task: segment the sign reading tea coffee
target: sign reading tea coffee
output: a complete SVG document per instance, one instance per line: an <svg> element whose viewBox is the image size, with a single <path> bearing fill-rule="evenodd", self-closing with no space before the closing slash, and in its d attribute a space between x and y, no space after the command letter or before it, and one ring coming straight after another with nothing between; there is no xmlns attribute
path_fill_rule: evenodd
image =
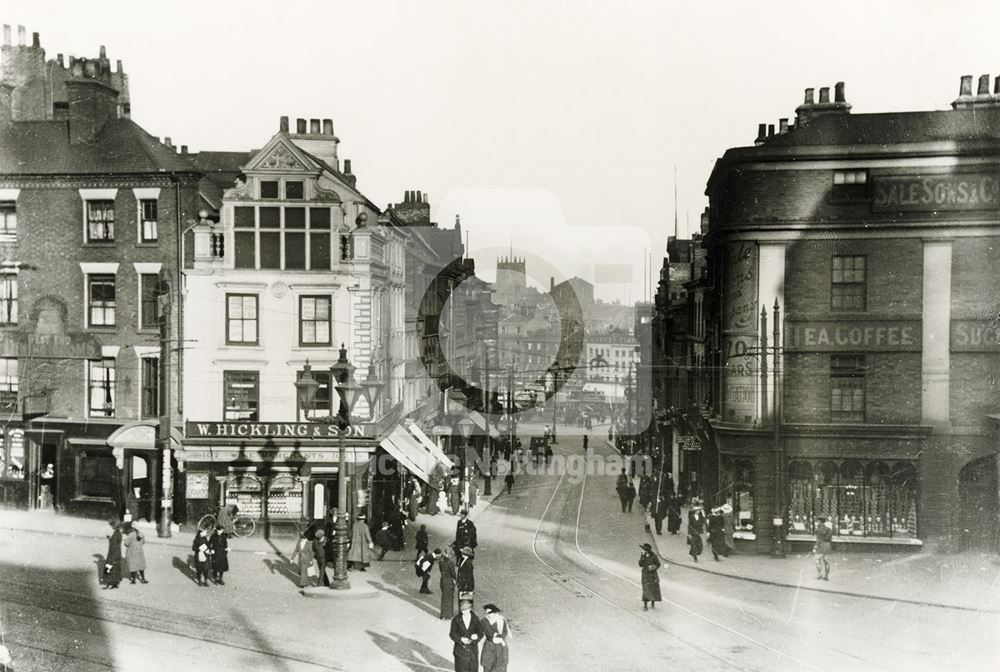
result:
<svg viewBox="0 0 1000 672"><path fill-rule="evenodd" d="M979 210L996 209L1000 204L1000 179L995 173L960 173L958 174L919 176L894 176L878 177L874 179L872 199L873 209L877 211L931 211L954 210Z"/></svg>
<svg viewBox="0 0 1000 672"><path fill-rule="evenodd" d="M853 322L819 322L803 323L787 322L785 332L785 349L789 351L835 352L840 351L873 352L906 351L920 351L922 346L921 335L921 325L919 321L857 321Z"/></svg>

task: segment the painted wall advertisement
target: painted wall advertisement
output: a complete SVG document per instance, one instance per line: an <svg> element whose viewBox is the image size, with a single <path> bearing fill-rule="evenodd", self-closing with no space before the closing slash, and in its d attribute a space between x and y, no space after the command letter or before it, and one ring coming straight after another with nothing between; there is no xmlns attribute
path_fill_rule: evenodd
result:
<svg viewBox="0 0 1000 672"><path fill-rule="evenodd" d="M758 249L756 244L751 242L729 243L726 248L726 267L728 271L724 284L723 341L725 352L724 387L724 417L727 422L752 424L757 413L758 369L758 359L754 352L757 348L758 284Z"/></svg>

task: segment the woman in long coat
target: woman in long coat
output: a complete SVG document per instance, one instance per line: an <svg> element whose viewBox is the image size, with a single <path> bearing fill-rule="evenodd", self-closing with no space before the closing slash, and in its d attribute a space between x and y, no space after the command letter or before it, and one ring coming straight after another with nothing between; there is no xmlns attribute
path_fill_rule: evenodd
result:
<svg viewBox="0 0 1000 672"><path fill-rule="evenodd" d="M229 571L228 554L228 537L222 524L218 524L209 540L209 545L211 553L211 560L213 579L218 585L225 585L223 577L225 572Z"/></svg>
<svg viewBox="0 0 1000 672"><path fill-rule="evenodd" d="M366 571L366 567L372 562L372 551L374 547L370 531L368 528L364 515L359 515L357 520L353 526L351 543L348 555L348 565L361 571Z"/></svg>
<svg viewBox="0 0 1000 672"><path fill-rule="evenodd" d="M735 523L735 519L732 505L727 501L721 508L723 520L723 528L725 540L726 551L725 555L728 556L731 552L735 551L734 539Z"/></svg>
<svg viewBox="0 0 1000 672"><path fill-rule="evenodd" d="M411 522L416 521L422 496L422 491L420 486L414 478L411 490L408 500L408 517Z"/></svg>
<svg viewBox="0 0 1000 672"><path fill-rule="evenodd" d="M124 523L125 566L132 584L136 584L137 576L143 585L149 582L145 578L146 561L144 555L144 540L139 531L132 527L132 523Z"/></svg>
<svg viewBox="0 0 1000 672"><path fill-rule="evenodd" d="M109 541L108 551L105 558L104 575L104 589L111 589L118 588L122 578L122 535L120 527L120 523L116 520L111 520L109 523L113 530L112 534L108 537Z"/></svg>
<svg viewBox="0 0 1000 672"><path fill-rule="evenodd" d="M478 646L483 637L483 629L481 621L472 611L472 601L468 599L461 599L460 604L460 613L453 617L450 628L450 637L454 643L453 651L455 672L478 672L479 664L479 650ZM465 621L467 617L469 621L467 626Z"/></svg>
<svg viewBox="0 0 1000 672"><path fill-rule="evenodd" d="M692 502L692 507L688 514L688 535L687 542L689 546L689 553L695 562L703 550L702 535L704 531L705 515L699 499L693 497Z"/></svg>
<svg viewBox="0 0 1000 672"><path fill-rule="evenodd" d="M486 617L481 620L483 628L483 644L480 661L484 672L507 672L509 659L508 639L510 638L510 628L498 607L492 603L484 606Z"/></svg>
<svg viewBox="0 0 1000 672"><path fill-rule="evenodd" d="M296 548L289 559L292 562L298 561L299 579L299 587L302 588L312 585L312 579L308 574L308 570L313 561L312 543L307 536L307 532L303 532L297 542Z"/></svg>
<svg viewBox="0 0 1000 672"><path fill-rule="evenodd" d="M672 534L676 535L680 529L681 525L681 509L682 501L679 496L673 496L669 498L668 519L668 531Z"/></svg>
<svg viewBox="0 0 1000 672"><path fill-rule="evenodd" d="M194 563L196 574L196 580L199 585L208 586L208 582L210 566L210 553L209 540L206 531L199 529L192 543L192 549L194 557Z"/></svg>
<svg viewBox="0 0 1000 672"><path fill-rule="evenodd" d="M443 554L438 563L440 572L440 589L441 597L440 614L439 619L450 619L454 617L455 613L455 591L457 578L454 553L450 547L444 549Z"/></svg>
<svg viewBox="0 0 1000 672"><path fill-rule="evenodd" d="M719 557L728 555L725 544L724 523L722 513L719 508L713 508L707 522L708 538L714 559L719 562Z"/></svg>
<svg viewBox="0 0 1000 672"><path fill-rule="evenodd" d="M449 494L452 512L453 515L457 515L461 508L462 498L461 485L460 480L457 476L453 476L450 481Z"/></svg>
<svg viewBox="0 0 1000 672"><path fill-rule="evenodd" d="M655 602L662 600L660 589L660 585L658 571L660 563L650 544L647 543L640 546L642 552L638 564L642 571L642 591L643 611L647 610L647 604L651 603L655 610Z"/></svg>

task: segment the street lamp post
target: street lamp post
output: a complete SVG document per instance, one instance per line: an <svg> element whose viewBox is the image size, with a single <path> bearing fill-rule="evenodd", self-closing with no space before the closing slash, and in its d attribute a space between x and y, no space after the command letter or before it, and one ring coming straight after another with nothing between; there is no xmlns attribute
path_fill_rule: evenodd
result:
<svg viewBox="0 0 1000 672"><path fill-rule="evenodd" d="M334 523L335 538L334 543L334 576L331 589L350 589L347 573L347 559L349 527L348 523L346 450L344 438L351 426L351 414L355 404L363 392L368 393L370 410L374 413L375 400L381 388L373 379L365 390L354 381L355 366L348 361L346 349L342 343L337 362L330 367L330 376L328 400L328 415L323 419L314 421L338 426L338 515ZM307 361L302 375L295 385L299 399L304 409L310 409L320 385L312 375L310 366ZM334 412L334 384L338 395L338 410Z"/></svg>
<svg viewBox="0 0 1000 672"><path fill-rule="evenodd" d="M461 457L461 473L462 477L461 484L461 490L467 507L469 499L468 491L469 487L469 472L468 459L470 446L469 441L470 437L475 426L475 422L467 417L463 417L457 424L460 433L463 439L463 445Z"/></svg>

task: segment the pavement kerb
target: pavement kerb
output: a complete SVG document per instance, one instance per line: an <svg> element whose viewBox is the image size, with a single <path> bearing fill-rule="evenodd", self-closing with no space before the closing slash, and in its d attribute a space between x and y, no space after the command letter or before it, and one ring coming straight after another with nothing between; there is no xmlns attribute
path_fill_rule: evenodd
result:
<svg viewBox="0 0 1000 672"><path fill-rule="evenodd" d="M814 592L891 602L899 602L914 605L974 612L1000 613L1000 610L985 608L981 608L927 601L893 597L843 590L822 588L758 578L718 571L705 567L688 564L669 557L661 552L659 544L655 534L651 531L649 535L660 558L678 567L708 574L720 576L734 580L745 581L760 584L798 590L805 590ZM644 517L650 530L654 529L652 516L644 512Z"/></svg>

